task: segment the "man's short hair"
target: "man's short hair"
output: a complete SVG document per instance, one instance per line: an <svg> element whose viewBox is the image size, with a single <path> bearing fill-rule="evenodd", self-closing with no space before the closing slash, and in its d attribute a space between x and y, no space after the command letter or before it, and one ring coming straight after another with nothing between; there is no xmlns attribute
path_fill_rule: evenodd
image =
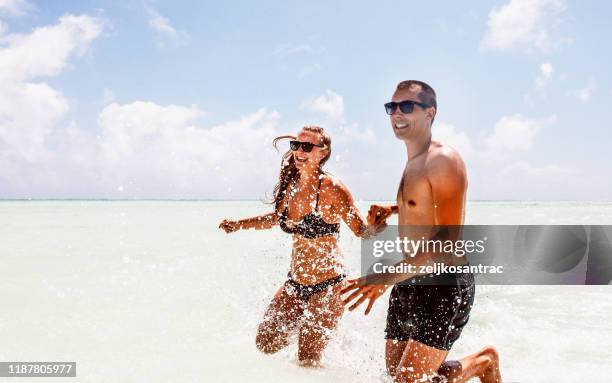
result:
<svg viewBox="0 0 612 383"><path fill-rule="evenodd" d="M437 105L436 94L434 90L431 86L424 82L416 80L408 80L398 83L396 90L406 89L416 85L416 86L420 86L421 90L418 94L418 97L421 102L432 107L435 107L437 115ZM433 119L432 117L432 125L435 118L435 114Z"/></svg>

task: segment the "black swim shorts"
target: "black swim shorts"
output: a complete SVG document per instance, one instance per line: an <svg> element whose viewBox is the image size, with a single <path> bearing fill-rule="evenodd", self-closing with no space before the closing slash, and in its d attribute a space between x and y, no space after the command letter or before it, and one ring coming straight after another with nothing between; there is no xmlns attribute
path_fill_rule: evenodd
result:
<svg viewBox="0 0 612 383"><path fill-rule="evenodd" d="M456 283L451 285L446 284L442 285L404 284L394 286L390 295L386 329L386 339L405 341L412 339L431 347L443 350L450 350L453 344L459 337L463 328L468 321L475 294L474 276L470 273L455 275Z"/></svg>

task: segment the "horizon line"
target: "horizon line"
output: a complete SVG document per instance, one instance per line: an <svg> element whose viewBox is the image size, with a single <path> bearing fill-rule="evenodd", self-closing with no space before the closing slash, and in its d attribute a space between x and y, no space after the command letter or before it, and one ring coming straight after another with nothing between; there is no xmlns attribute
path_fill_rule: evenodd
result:
<svg viewBox="0 0 612 383"><path fill-rule="evenodd" d="M261 199L220 199L198 198L0 198L0 202L23 201L106 201L110 202L115 201L174 201L178 202L183 201L222 202L266 202ZM591 200L569 199L551 199L547 200L539 199L469 199L468 202L587 202L612 203L612 200L601 199ZM355 202L382 201L387 201L392 202L395 200L389 199L362 199Z"/></svg>

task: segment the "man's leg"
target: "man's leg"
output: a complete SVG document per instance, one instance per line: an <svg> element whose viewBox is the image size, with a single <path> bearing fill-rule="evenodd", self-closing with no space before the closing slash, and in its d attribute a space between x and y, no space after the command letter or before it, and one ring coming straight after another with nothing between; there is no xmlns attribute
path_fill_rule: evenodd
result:
<svg viewBox="0 0 612 383"><path fill-rule="evenodd" d="M408 341L402 341L390 339L386 339L385 354L386 368L388 373L393 377L395 376L396 369L400 362Z"/></svg>
<svg viewBox="0 0 612 383"><path fill-rule="evenodd" d="M443 363L448 353L448 350L442 350L432 347L411 339L407 341L399 363L397 365L394 377L396 382L406 383L425 382L430 382L433 377L437 376L438 370Z"/></svg>
<svg viewBox="0 0 612 383"><path fill-rule="evenodd" d="M486 346L481 350L458 361L445 361L438 369L437 373L446 378L448 383L460 383L467 382L470 378L478 377L482 383L501 383L501 377L499 367L499 359L498 354L495 348L491 346ZM409 341L399 341L388 339L386 342L386 366L389 374L394 377L407 345Z"/></svg>
<svg viewBox="0 0 612 383"><path fill-rule="evenodd" d="M498 354L494 347L490 346L486 346L481 350L458 361L449 361L444 363L440 368L438 372L447 378L449 383L463 383L474 377L478 377L482 383L501 383L501 377L499 367L499 359ZM460 363L460 367L456 368L452 365Z"/></svg>

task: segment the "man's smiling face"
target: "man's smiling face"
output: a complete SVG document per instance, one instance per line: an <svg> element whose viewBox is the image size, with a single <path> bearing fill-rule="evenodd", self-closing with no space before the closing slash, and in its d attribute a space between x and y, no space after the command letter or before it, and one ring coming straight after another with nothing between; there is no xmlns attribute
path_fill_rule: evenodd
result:
<svg viewBox="0 0 612 383"><path fill-rule="evenodd" d="M421 136L426 133L430 126L433 116L434 108L423 109L420 105L415 105L412 112L407 114L402 112L398 106L390 116L390 120L394 133L398 139L405 140ZM412 101L420 103L422 102L418 95L422 88L418 85L414 85L407 88L396 90L392 97L392 101L398 103L404 101Z"/></svg>

